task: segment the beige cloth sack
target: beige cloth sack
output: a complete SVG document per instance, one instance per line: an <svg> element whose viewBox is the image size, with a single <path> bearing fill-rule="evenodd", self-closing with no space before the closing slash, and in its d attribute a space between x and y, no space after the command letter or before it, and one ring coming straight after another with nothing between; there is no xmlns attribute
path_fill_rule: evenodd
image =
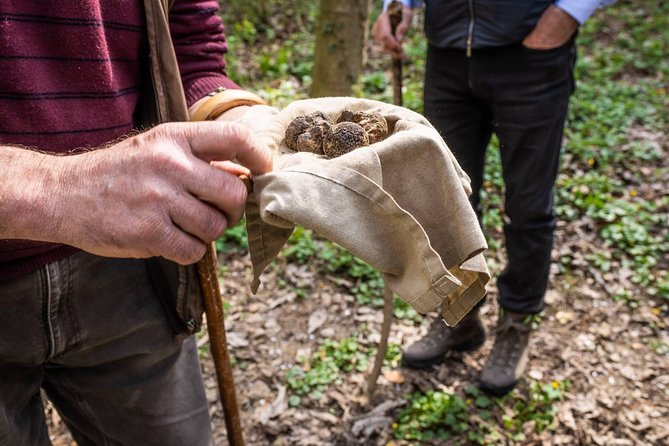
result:
<svg viewBox="0 0 669 446"><path fill-rule="evenodd" d="M485 294L485 286L490 277L482 252L488 247L467 197L471 192L468 179L438 133L424 117L407 109L375 101L351 98L324 98L297 101L280 111L266 107L252 107L242 121L257 135L266 139L275 153L275 170L253 178L253 193L249 195L246 212L249 247L253 268L252 292L257 292L260 274L280 252L296 225L301 225L338 244L382 272L387 285L421 314L441 306L442 317L450 325L456 324ZM320 111L335 120L344 109L380 113L389 123L389 136L384 140L333 159L307 152L291 152L284 143L285 130L294 117Z"/></svg>

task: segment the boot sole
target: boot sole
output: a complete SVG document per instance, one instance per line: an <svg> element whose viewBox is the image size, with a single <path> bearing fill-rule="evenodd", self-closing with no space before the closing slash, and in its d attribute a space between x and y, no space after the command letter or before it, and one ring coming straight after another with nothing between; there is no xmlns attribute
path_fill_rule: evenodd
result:
<svg viewBox="0 0 669 446"><path fill-rule="evenodd" d="M505 395L512 391L517 385L518 381L503 387L496 387L487 385L483 382L479 382L479 388L486 393L493 396L500 397Z"/></svg>
<svg viewBox="0 0 669 446"><path fill-rule="evenodd" d="M446 352L444 354L423 360L408 360L404 355L402 358L401 364L407 368L420 370L429 368L435 365L438 365L444 362ZM486 341L486 333L484 332L468 342L449 349L448 351L465 352L469 352L477 349Z"/></svg>

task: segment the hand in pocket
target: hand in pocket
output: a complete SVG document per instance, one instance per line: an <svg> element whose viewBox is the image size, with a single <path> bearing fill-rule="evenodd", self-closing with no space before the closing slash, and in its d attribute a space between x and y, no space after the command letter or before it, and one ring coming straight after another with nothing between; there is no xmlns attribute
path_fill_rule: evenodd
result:
<svg viewBox="0 0 669 446"><path fill-rule="evenodd" d="M565 44L571 37L579 26L578 22L568 14L552 4L542 15L533 30L525 38L522 43L527 48L538 50L547 50L559 47Z"/></svg>

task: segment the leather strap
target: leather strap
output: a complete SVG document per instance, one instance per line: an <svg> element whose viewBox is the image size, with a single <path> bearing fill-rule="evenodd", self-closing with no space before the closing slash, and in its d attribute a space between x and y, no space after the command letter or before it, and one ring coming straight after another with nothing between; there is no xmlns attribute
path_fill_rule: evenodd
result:
<svg viewBox="0 0 669 446"><path fill-rule="evenodd" d="M266 101L255 94L244 90L236 89L229 89L217 93L203 103L192 115L191 121L202 121L215 119L228 110L235 107L245 105L267 105Z"/></svg>

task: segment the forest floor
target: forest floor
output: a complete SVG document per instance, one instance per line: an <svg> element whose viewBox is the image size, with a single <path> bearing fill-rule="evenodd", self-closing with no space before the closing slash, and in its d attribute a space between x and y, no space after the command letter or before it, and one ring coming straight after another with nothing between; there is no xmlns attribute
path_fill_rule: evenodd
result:
<svg viewBox="0 0 669 446"><path fill-rule="evenodd" d="M623 302L614 302L604 288L608 278L593 278L586 269L583 276L566 281L560 274L553 274L543 317L532 339L527 377L509 397L488 399L473 390L491 344L490 339L476 352L449 355L443 364L426 371L416 371L388 365L382 373L372 407L363 407L367 371L338 371L338 377L319 394L291 405L294 393L287 381L288 371L296 365L309 370L308 360L328 340L353 339L355 348L345 349L347 354L369 358L379 338L381 308L358 304L349 290L355 285L347 280L318 272L314 264L299 265L279 261L271 271L263 275L263 287L255 297L249 292L250 262L236 253L221 256L225 269L222 289L229 302L226 321L229 344L235 360L234 374L246 442L250 445L413 444L408 440L396 439L397 417L412 394L435 390L447 395L460 395L465 404L467 429L448 440L435 440L434 444L613 445L660 445L669 443L669 365L666 353L659 355L647 341L661 335L667 345L666 315L645 307L631 309ZM227 444L213 365L207 348L206 337L200 338L203 368L217 446ZM426 331L428 321L418 323L396 318L390 336L391 345L407 345ZM71 439L56 413L50 408L54 445L71 445ZM497 314L496 290L492 287L482 311L487 328L492 332ZM567 224L558 229L558 247L579 253L578 246L565 245L565 239L580 239ZM483 440L466 438L469 429L475 429ZM369 416L371 409L381 407L380 416ZM538 434L537 423L547 423ZM451 409L459 418L462 411Z"/></svg>
<svg viewBox="0 0 669 446"><path fill-rule="evenodd" d="M234 376L247 445L362 445L449 444L510 445L668 445L669 437L669 199L666 190L669 183L669 111L667 49L669 5L622 0L581 29L577 90L572 101L557 192L558 223L547 302L531 341L529 364L524 378L513 392L502 398L488 397L476 388L478 376L491 347L498 310L494 278L482 314L490 337L477 352L448 354L443 364L419 372L400 366L401 348L424 335L432 319L424 318L396 299L390 346L373 402L365 406L366 381L379 338L382 317L380 276L353 258L340 261L347 253L308 231L298 230L283 253L262 275L262 286L256 295L250 294L251 266L240 227L233 228L223 241L219 255L229 346L234 359ZM501 208L503 189L499 168L487 169L484 202L489 215L483 225L491 248L485 255L494 277L504 265ZM198 337L216 444L225 445L227 439L205 330ZM306 87L291 79L291 73L267 72L265 94L279 106L306 94ZM297 59L304 37L278 49L269 46L264 54L245 54L232 65L240 74L254 72L249 60L261 60L260 67L277 68L275 57ZM389 97L388 80L371 54L372 67L363 77L363 94L386 101ZM57 413L48 403L46 412L55 446L75 444ZM406 96L410 107L419 110L421 64L409 65ZM409 43L409 54L422 54L425 45L418 36Z"/></svg>
<svg viewBox="0 0 669 446"><path fill-rule="evenodd" d="M545 310L532 340L529 366L525 378L510 396L490 399L476 391L477 378L491 345L490 338L478 352L448 355L443 364L426 371L407 370L398 365L398 350L424 334L430 321L405 311L395 318L390 335L391 351L371 407L363 407L367 373L379 335L382 313L379 305L361 302L352 290L361 288L358 279L323 272L323 260L315 259L304 264L280 259L262 276L263 285L257 295L250 294L251 265L243 249L221 254L223 294L228 301L226 323L230 348L235 360L234 374L246 440L249 445L410 444L414 441L397 437L402 411L418 396L434 391L452 398L446 405L443 400L422 401L424 414L453 415L462 425L445 434L435 433L434 444L613 445L669 445L669 377L667 308L644 304L632 307L625 300L614 301L611 288L618 279L591 267L585 256L588 245L598 243L589 222L579 219L558 225L554 258L570 253L572 270L566 275L553 268ZM217 446L226 444L226 434L206 335L200 337L203 368ZM289 378L295 365L307 373L322 354L340 356L353 370L339 364L332 378L326 372ZM72 440L56 412L47 407L55 445L72 445ZM488 331L492 333L497 316L496 290L492 285L482 311ZM667 173L646 188L669 184ZM669 157L669 141L661 141L665 157ZM504 254L500 251L490 264L501 264ZM405 425L409 438L413 429Z"/></svg>
<svg viewBox="0 0 669 446"><path fill-rule="evenodd" d="M393 437L393 426L409 395L436 389L448 395L462 395L475 427L485 440L477 444L538 444L657 445L669 443L669 367L666 354L660 356L645 340L666 332L666 317L649 308L629 309L624 302L614 302L603 287L608 279L591 277L586 269L583 276L566 282L560 275L553 274L545 312L532 341L527 377L510 397L485 399L472 390L491 345L490 340L477 352L449 355L443 364L423 372L388 366L380 379L376 397L369 409L362 406L367 373L355 370L344 374L313 399L302 397L300 404L291 408L287 372L296 364L309 371L309 362L300 358L310 357L329 339L353 338L358 345L354 354L363 355L377 343L382 316L379 308L357 304L345 280L314 271L313 265L283 264L264 276L262 289L255 297L248 293L249 265L247 260L228 256L225 291L232 304L227 321L233 354L238 360L235 377L248 444L301 445L406 443ZM427 322L415 325L397 318L391 329L391 343L405 346L425 332ZM498 310L493 286L483 312L487 328L492 332ZM580 252L579 246L565 246L564 239L581 239L578 234L568 235L574 229L563 225L558 234L560 248ZM212 404L217 396L208 354L203 362ZM218 405L212 405L219 445L224 443L224 430ZM363 417L373 409L391 402L397 403L382 411L382 417ZM290 287L280 287L281 279L300 289L308 288L308 297L302 297ZM439 444L467 444L465 432ZM537 434L537 424L554 415L543 432ZM515 417L520 426L506 420L505 416ZM490 415L485 420L480 414L486 410ZM554 396L541 386L557 391ZM232 277L246 277L239 282Z"/></svg>

